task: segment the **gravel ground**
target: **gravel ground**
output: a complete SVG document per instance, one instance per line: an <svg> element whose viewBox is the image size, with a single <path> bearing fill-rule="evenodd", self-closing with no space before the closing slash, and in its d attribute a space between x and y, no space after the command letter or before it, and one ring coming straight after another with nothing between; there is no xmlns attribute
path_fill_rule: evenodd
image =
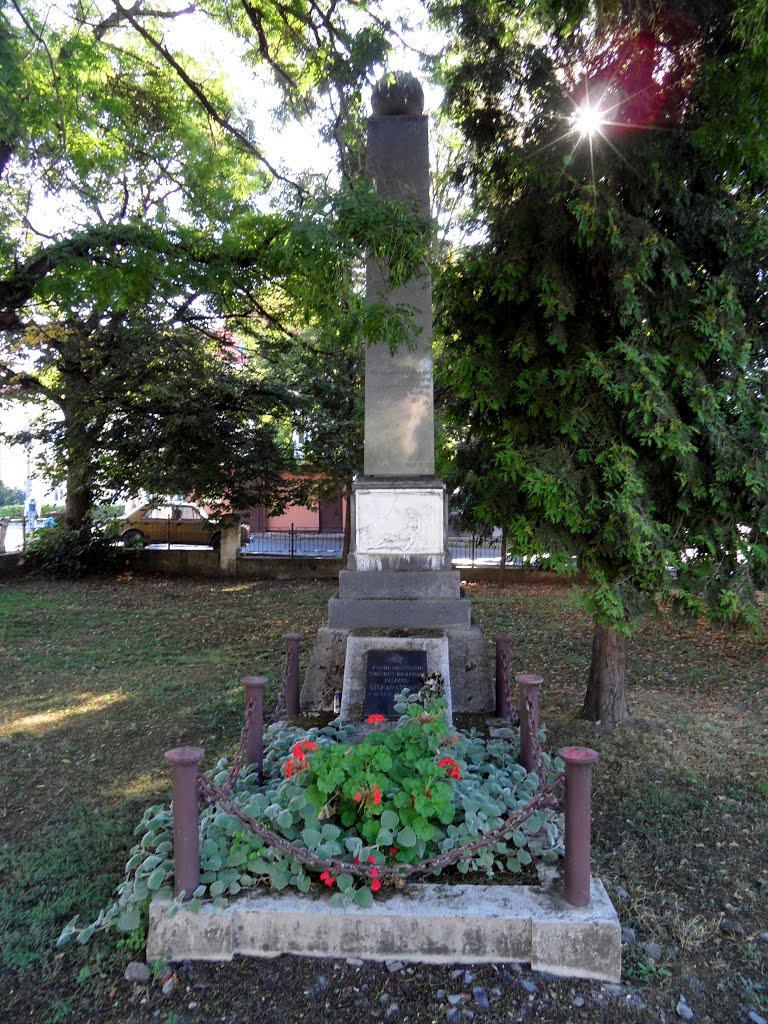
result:
<svg viewBox="0 0 768 1024"><path fill-rule="evenodd" d="M746 1005L726 1010L711 991L691 976L684 992L656 984L646 990L643 985L602 983L560 978L534 972L518 964L427 966L391 961L376 963L353 959L342 961L285 956L270 960L250 960L239 958L230 964L172 964L162 974L132 983L122 979L113 989L113 999L121 1004L119 1020L132 1024L160 1021L164 1024L254 1024L281 1024L288 1021L347 1022L377 1021L408 1022L532 1022L539 1024L616 1024L627 1021L672 1022L686 1020L709 1024L767 1024L757 1011ZM93 1017L93 1021L109 1021L109 1015ZM127 1013L127 1003L133 1006L133 1014Z"/></svg>

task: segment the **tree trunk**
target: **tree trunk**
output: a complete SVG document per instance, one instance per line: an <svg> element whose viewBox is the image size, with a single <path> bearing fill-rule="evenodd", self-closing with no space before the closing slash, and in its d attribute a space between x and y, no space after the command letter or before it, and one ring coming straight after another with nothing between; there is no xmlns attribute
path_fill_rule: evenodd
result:
<svg viewBox="0 0 768 1024"><path fill-rule="evenodd" d="M93 496L90 482L83 479L83 473L77 467L67 471L65 509L65 520L68 526L74 529L80 530L88 526L89 521L87 515L92 506Z"/></svg>
<svg viewBox="0 0 768 1024"><path fill-rule="evenodd" d="M87 425L78 418L76 407L74 412L67 403L62 403L61 408L64 415L65 431L65 457L66 475L65 522L71 529L90 531L90 520L88 515L93 503L93 474L91 464L91 445Z"/></svg>
<svg viewBox="0 0 768 1024"><path fill-rule="evenodd" d="M600 724L607 731L631 719L626 698L626 637L614 628L596 624L593 639L591 665L582 713L582 717Z"/></svg>

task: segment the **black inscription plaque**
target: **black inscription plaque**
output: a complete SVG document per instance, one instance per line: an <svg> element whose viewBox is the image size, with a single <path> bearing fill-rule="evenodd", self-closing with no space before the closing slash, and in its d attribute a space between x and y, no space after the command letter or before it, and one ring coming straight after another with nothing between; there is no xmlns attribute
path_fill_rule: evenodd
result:
<svg viewBox="0 0 768 1024"><path fill-rule="evenodd" d="M422 686L418 679L427 673L427 651L411 650L370 650L367 654L367 665L364 704L364 717L374 714L382 714L390 718L397 717L394 709L395 695L405 689L414 693Z"/></svg>

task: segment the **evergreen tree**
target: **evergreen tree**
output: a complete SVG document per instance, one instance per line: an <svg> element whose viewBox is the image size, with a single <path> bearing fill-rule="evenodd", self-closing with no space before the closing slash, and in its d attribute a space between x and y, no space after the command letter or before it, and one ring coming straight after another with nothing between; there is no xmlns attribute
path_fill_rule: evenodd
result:
<svg viewBox="0 0 768 1024"><path fill-rule="evenodd" d="M752 4L648 0L595 4L574 0L495 3L488 0L438 0L432 11L452 38L442 68L447 111L459 132L462 159L453 180L470 205L469 225L477 241L448 253L438 283L438 322L444 345L440 369L467 503L482 522L504 526L517 550L549 554L560 567L575 561L586 578L585 601L595 620L595 638L583 714L610 727L626 719L625 642L642 614L661 600L728 619L750 618L755 578L768 559L768 427L765 402L768 379L765 326L765 189L768 182L768 149L763 111L768 103L765 25ZM575 115L589 106L592 121Z"/></svg>

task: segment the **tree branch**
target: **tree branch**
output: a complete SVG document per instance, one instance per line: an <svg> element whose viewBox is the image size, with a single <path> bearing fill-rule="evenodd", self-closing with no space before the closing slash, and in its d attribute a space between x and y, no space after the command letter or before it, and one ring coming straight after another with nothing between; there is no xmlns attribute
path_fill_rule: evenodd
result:
<svg viewBox="0 0 768 1024"><path fill-rule="evenodd" d="M15 330L25 326L17 313L31 299L38 284L64 259L86 257L99 245L119 243L136 240L136 228L119 225L107 227L97 226L75 237L54 244L40 251L23 265L18 267L4 280L0 282L0 331Z"/></svg>
<svg viewBox="0 0 768 1024"><path fill-rule="evenodd" d="M112 0L116 8L139 34L170 66L198 100L205 111L217 124L230 134L277 179L282 181L303 194L305 190L297 183L279 172L249 138L226 117L220 113L206 95L203 89L187 72L166 47L142 26L132 12L123 8L118 0Z"/></svg>
<svg viewBox="0 0 768 1024"><path fill-rule="evenodd" d="M61 397L47 387L35 376L26 372L17 372L7 365L0 364L0 396L14 398L13 392L17 391L42 395L57 405L61 405Z"/></svg>
<svg viewBox="0 0 768 1024"><path fill-rule="evenodd" d="M294 80L282 66L272 57L267 37L264 29L260 12L251 4L247 0L243 0L243 6L247 16L257 35L260 56L273 70L283 80L293 88L297 88Z"/></svg>
<svg viewBox="0 0 768 1024"><path fill-rule="evenodd" d="M194 13L196 9L194 5L175 11L153 10L142 9L141 0L137 1L130 10L131 15L157 19L174 19L182 15ZM125 18L118 9L94 27L93 34L97 40L101 40L109 30L119 27Z"/></svg>

